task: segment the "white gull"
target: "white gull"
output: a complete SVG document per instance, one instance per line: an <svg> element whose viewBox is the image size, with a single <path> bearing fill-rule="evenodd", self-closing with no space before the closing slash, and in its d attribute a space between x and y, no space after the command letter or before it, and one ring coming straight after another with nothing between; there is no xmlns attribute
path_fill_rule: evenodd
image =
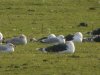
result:
<svg viewBox="0 0 100 75"><path fill-rule="evenodd" d="M10 43L9 43L5 45L1 45L0 43L0 52L14 52L14 45Z"/></svg>
<svg viewBox="0 0 100 75"><path fill-rule="evenodd" d="M19 35L21 36L15 37L14 37L5 41L7 43L11 43L15 45L23 45L27 44L27 37L23 34Z"/></svg>

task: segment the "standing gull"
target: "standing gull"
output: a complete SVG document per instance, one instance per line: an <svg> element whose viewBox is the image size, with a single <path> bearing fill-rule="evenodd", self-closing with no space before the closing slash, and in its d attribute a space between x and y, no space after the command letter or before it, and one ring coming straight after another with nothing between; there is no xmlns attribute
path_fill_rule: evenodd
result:
<svg viewBox="0 0 100 75"><path fill-rule="evenodd" d="M9 43L5 45L0 45L0 52L14 52L14 45L10 43Z"/></svg>
<svg viewBox="0 0 100 75"><path fill-rule="evenodd" d="M27 44L27 39L25 35L23 34L19 35L21 36L15 37L14 37L5 41L7 43L11 43L15 45L23 45Z"/></svg>
<svg viewBox="0 0 100 75"><path fill-rule="evenodd" d="M72 41L68 41L64 44L60 44L51 46L44 48L37 49L45 53L49 52L53 52L64 53L74 53L75 51L75 47L73 42Z"/></svg>

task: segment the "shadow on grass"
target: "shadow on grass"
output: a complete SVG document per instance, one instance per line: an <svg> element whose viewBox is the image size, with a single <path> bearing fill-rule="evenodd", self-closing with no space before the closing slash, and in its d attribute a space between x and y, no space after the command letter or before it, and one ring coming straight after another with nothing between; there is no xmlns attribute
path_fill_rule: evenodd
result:
<svg viewBox="0 0 100 75"><path fill-rule="evenodd" d="M80 56L78 55L72 55L67 57L74 58L80 58Z"/></svg>

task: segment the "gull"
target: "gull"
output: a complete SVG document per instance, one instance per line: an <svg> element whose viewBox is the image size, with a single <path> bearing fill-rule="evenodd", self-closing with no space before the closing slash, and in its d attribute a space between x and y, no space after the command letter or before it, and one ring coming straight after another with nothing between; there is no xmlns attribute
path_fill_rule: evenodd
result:
<svg viewBox="0 0 100 75"><path fill-rule="evenodd" d="M82 42L83 38L83 34L80 32L76 32L74 35L70 34L66 36L65 37L66 41L70 41L77 42Z"/></svg>
<svg viewBox="0 0 100 75"><path fill-rule="evenodd" d="M96 36L88 37L84 38L83 41L84 42L100 42L100 35L94 35Z"/></svg>
<svg viewBox="0 0 100 75"><path fill-rule="evenodd" d="M52 44L56 44L65 43L65 39L63 35L60 35L56 37L51 37L44 39L41 40L42 43Z"/></svg>
<svg viewBox="0 0 100 75"><path fill-rule="evenodd" d="M66 43L60 44L55 45L44 48L40 48L36 49L39 50L45 53L51 52L64 53L74 53L75 51L75 47L73 42L71 41L67 41Z"/></svg>
<svg viewBox="0 0 100 75"><path fill-rule="evenodd" d="M14 52L14 45L10 43L9 43L5 45L1 45L0 43L0 52Z"/></svg>
<svg viewBox="0 0 100 75"><path fill-rule="evenodd" d="M42 42L42 40L51 38L55 38L57 36L55 34L51 34L46 37L43 37L39 39L37 40L41 42Z"/></svg>
<svg viewBox="0 0 100 75"><path fill-rule="evenodd" d="M23 45L27 44L27 39L25 35L23 34L19 35L21 36L14 37L10 39L8 39L4 42L9 43L11 43L15 45Z"/></svg>

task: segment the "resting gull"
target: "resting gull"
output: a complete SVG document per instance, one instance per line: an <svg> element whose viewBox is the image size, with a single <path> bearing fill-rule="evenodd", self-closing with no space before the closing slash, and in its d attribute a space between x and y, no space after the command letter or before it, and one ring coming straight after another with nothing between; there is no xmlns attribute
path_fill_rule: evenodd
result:
<svg viewBox="0 0 100 75"><path fill-rule="evenodd" d="M43 37L39 39L37 40L41 42L42 42L43 39L55 38L56 37L55 34L51 34L46 37Z"/></svg>
<svg viewBox="0 0 100 75"><path fill-rule="evenodd" d="M82 42L83 38L83 34L80 32L76 32L74 35L70 34L66 36L65 37L66 41L70 41L77 42Z"/></svg>
<svg viewBox="0 0 100 75"><path fill-rule="evenodd" d="M59 35L58 37L51 37L41 40L42 43L55 44L65 43L65 39L63 35Z"/></svg>
<svg viewBox="0 0 100 75"><path fill-rule="evenodd" d="M89 34L93 36L96 35L100 35L100 28L98 28L90 32L87 32L87 34Z"/></svg>
<svg viewBox="0 0 100 75"><path fill-rule="evenodd" d="M83 39L83 42L100 42L100 35L94 35L96 36L88 37Z"/></svg>
<svg viewBox="0 0 100 75"><path fill-rule="evenodd" d="M23 34L19 35L21 36L15 37L14 37L5 41L7 43L11 43L15 45L23 45L27 44L27 39L25 35Z"/></svg>
<svg viewBox="0 0 100 75"><path fill-rule="evenodd" d="M0 43L0 51L3 52L14 52L14 45L10 43L9 43L5 45L1 45Z"/></svg>
<svg viewBox="0 0 100 75"><path fill-rule="evenodd" d="M66 43L62 44L55 45L44 48L41 48L37 49L45 53L50 52L65 53L74 53L75 51L75 47L73 42L71 41L67 41Z"/></svg>

